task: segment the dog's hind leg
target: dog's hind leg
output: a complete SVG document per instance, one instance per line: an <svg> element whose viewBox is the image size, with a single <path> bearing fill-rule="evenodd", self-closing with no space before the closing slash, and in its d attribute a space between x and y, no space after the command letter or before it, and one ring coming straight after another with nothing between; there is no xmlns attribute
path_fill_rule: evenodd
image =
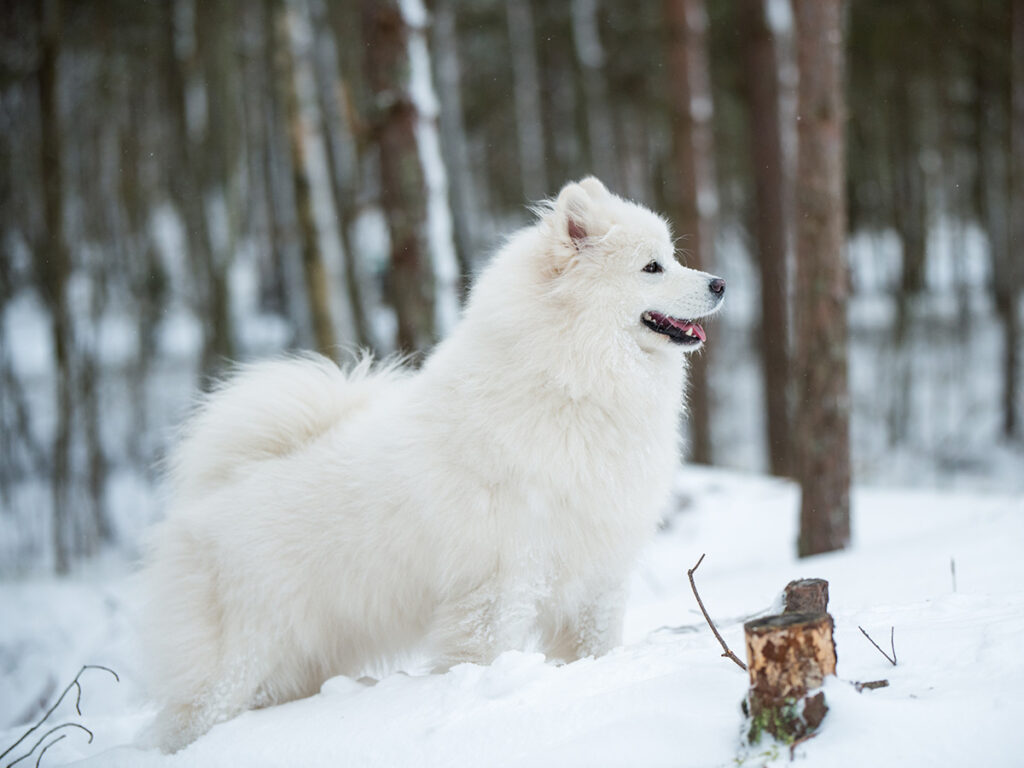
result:
<svg viewBox="0 0 1024 768"><path fill-rule="evenodd" d="M182 748L217 723L251 707L255 693L267 675L266 662L270 657L266 628L253 625L248 610L236 603L232 610L222 576L223 572L212 544L182 526L171 524L163 530L151 564L145 574L153 600L148 606L143 635L149 647L152 694L165 705L154 726L156 740L167 752Z"/></svg>
<svg viewBox="0 0 1024 768"><path fill-rule="evenodd" d="M215 725L231 718L259 703L256 699L258 684L250 665L237 662L216 670L217 677L209 686L187 698L171 700L163 707L154 724L159 745L165 752L176 752L207 732Z"/></svg>

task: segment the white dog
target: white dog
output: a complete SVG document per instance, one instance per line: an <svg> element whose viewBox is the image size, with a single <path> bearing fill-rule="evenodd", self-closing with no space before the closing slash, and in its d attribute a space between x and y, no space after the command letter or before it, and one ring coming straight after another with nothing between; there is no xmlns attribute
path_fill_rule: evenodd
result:
<svg viewBox="0 0 1024 768"><path fill-rule="evenodd" d="M314 694L328 677L384 669L412 651L427 652L439 671L459 662L487 663L504 650L531 646L563 661L606 652L620 643L625 584L636 556L653 531L679 461L678 424L683 401L685 353L700 347L706 336L695 320L718 309L725 282L677 264L667 222L647 209L614 196L595 178L567 185L533 225L515 234L479 277L459 325L417 372L363 361L346 374L327 359L313 355L247 366L201 403L172 459L169 515L156 531L143 579L150 605L144 628L154 676L153 693L165 705L157 724L164 749L176 750L240 711Z"/></svg>

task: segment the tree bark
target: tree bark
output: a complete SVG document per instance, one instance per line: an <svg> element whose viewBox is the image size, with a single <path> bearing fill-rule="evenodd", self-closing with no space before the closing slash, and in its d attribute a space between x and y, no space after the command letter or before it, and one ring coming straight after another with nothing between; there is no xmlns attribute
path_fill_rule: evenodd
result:
<svg viewBox="0 0 1024 768"><path fill-rule="evenodd" d="M285 84L285 104L287 116L292 181L301 245L301 259L316 349L323 355L333 358L337 353L331 309L329 280L320 247L320 240L314 216L311 182L307 170L307 148L296 78L287 7L277 2L274 9L276 42L275 49L282 78Z"/></svg>
<svg viewBox="0 0 1024 768"><path fill-rule="evenodd" d="M405 352L423 350L434 342L434 284L427 233L427 190L416 138L417 111L409 92L408 29L397 0L363 0L361 7L366 61L365 69L372 100L369 122L380 165L380 200L389 231L390 245L387 298L397 315L397 348Z"/></svg>
<svg viewBox="0 0 1024 768"><path fill-rule="evenodd" d="M748 742L757 743L765 732L782 742L791 744L813 732L821 723L827 711L823 691L813 692L822 686L826 677L836 673L836 655L833 637L833 619L828 613L787 613L746 622L744 626L750 686L746 703L750 723Z"/></svg>
<svg viewBox="0 0 1024 768"><path fill-rule="evenodd" d="M845 218L844 119L842 57L841 0L795 0L796 40L799 73L796 202L797 321L796 348L796 468L802 491L798 550L801 557L846 547L850 536L849 499L850 475L846 305L848 292L848 277L844 259Z"/></svg>
<svg viewBox="0 0 1024 768"><path fill-rule="evenodd" d="M754 185L755 223L753 234L761 279L761 356L766 414L767 454L772 475L791 476L791 430L788 400L789 372L789 348L788 289L786 193L779 107L779 70L774 35L767 24L765 0L745 0L740 9L743 26L745 83L750 120L749 132Z"/></svg>
<svg viewBox="0 0 1024 768"><path fill-rule="evenodd" d="M513 88L520 167L523 193L528 200L537 201L549 194L546 164L546 155L541 106L539 66L536 48L533 15L529 0L506 0L507 21L511 48L511 60L513 79Z"/></svg>
<svg viewBox="0 0 1024 768"><path fill-rule="evenodd" d="M439 0L434 5L433 48L436 52L436 71L440 109L439 120L445 164L449 170L449 195L452 214L454 239L461 279L458 289L460 297L464 297L469 287L469 279L480 243L479 229L480 207L469 155L468 139L463 113L462 94L462 79L455 11L453 0Z"/></svg>
<svg viewBox="0 0 1024 768"><path fill-rule="evenodd" d="M220 361L233 353L226 293L226 275L215 267L214 247L206 210L206 197L198 154L199 148L190 135L187 95L190 64L179 59L176 38L177 34L176 11L182 0L173 0L164 5L164 36L167 96L169 100L172 148L167 157L168 165L167 172L172 196L184 221L188 246L188 256L194 282L194 311L202 322L204 333L199 372L205 377L214 372Z"/></svg>
<svg viewBox="0 0 1024 768"><path fill-rule="evenodd" d="M828 582L823 579L812 578L791 581L785 588L784 613L823 613L827 611L829 595L828 590Z"/></svg>
<svg viewBox="0 0 1024 768"><path fill-rule="evenodd" d="M618 170L618 157L605 78L605 53L601 42L599 24L599 0L572 0L571 8L573 39L580 72L586 117L586 134L590 169L611 189L622 193Z"/></svg>
<svg viewBox="0 0 1024 768"><path fill-rule="evenodd" d="M673 123L673 173L676 193L673 218L682 241L686 265L696 269L710 269L712 260L715 216L717 205L713 162L712 105L706 43L706 16L703 0L665 0L664 9L669 28L669 76ZM713 459L708 378L709 349L705 348L700 355L689 357L689 398L688 418L691 429L690 460L699 463L711 463Z"/></svg>
<svg viewBox="0 0 1024 768"><path fill-rule="evenodd" d="M1003 397L1003 433L1008 438L1016 437L1021 430L1017 412L1020 383L1020 332L1019 309L1024 270L1020 263L1020 254L1024 246L1024 0L1014 0L1012 8L1011 145L1012 168L1011 215L1013 244L1002 267L1002 274L996 274L997 294L1004 326Z"/></svg>
<svg viewBox="0 0 1024 768"><path fill-rule="evenodd" d="M71 357L73 344L71 318L67 302L67 284L71 268L64 227L64 182L61 145L62 135L59 99L59 64L61 29L61 0L46 0L37 6L39 31L39 96L41 133L40 138L44 235L36 251L35 270L42 297L50 313L50 331L54 357L56 423L54 431L51 485L52 511L52 543L57 574L67 574L73 554L71 527L73 523L68 494L71 477L70 455L72 426L74 417L74 380Z"/></svg>

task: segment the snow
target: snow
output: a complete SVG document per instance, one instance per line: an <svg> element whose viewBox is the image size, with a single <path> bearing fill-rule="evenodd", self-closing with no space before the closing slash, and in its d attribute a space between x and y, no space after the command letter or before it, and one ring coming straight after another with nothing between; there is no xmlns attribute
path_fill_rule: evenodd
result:
<svg viewBox="0 0 1024 768"><path fill-rule="evenodd" d="M36 718L84 663L108 664L121 674L121 684L96 669L83 674L82 718L67 700L52 718L53 724L76 720L96 732L93 744L73 730L44 756L45 767L82 759L85 766L483 766L671 766L788 765L790 750L767 743L744 749L739 704L747 685L746 675L725 658L697 610L685 573L704 552L708 555L695 576L703 599L731 648L743 656L742 621L771 608L790 579L813 576L829 579L840 675L824 687L830 711L818 735L796 748L796 762L816 766L1010 766L1024 763L1024 736L1017 724L1024 711L1024 668L1017 653L1024 626L1024 561L1016 555L1024 538L1024 493L856 487L853 497L853 543L848 551L798 561L794 555L798 492L790 482L731 471L687 467L679 475L674 503L636 572L626 620L626 644L604 657L556 667L534 653L508 651L489 666L461 665L442 675L393 674L376 683L334 677L314 697L243 715L214 729L183 752L168 757L139 743L154 712L141 696L137 653L130 631L130 582L117 563L100 563L69 581L41 580L0 582L0 615L17 618L0 623L0 705L0 748L6 748L25 729L11 724ZM898 665L893 668L861 634L858 624L885 648L893 626ZM890 680L887 688L857 693L848 681Z"/></svg>

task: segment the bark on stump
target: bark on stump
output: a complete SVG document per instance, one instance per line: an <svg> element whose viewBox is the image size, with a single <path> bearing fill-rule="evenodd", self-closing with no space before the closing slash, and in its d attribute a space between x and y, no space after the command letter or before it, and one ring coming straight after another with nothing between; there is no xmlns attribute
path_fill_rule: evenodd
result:
<svg viewBox="0 0 1024 768"><path fill-rule="evenodd" d="M828 590L828 580L813 578L792 581L785 587L784 613L826 613L829 597Z"/></svg>
<svg viewBox="0 0 1024 768"><path fill-rule="evenodd" d="M832 617L826 613L787 613L754 620L744 624L747 656L751 685L745 707L750 720L748 741L756 744L766 732L782 743L792 744L813 732L821 723L827 711L823 691L814 691L821 687L826 676L835 674L836 664Z"/></svg>

